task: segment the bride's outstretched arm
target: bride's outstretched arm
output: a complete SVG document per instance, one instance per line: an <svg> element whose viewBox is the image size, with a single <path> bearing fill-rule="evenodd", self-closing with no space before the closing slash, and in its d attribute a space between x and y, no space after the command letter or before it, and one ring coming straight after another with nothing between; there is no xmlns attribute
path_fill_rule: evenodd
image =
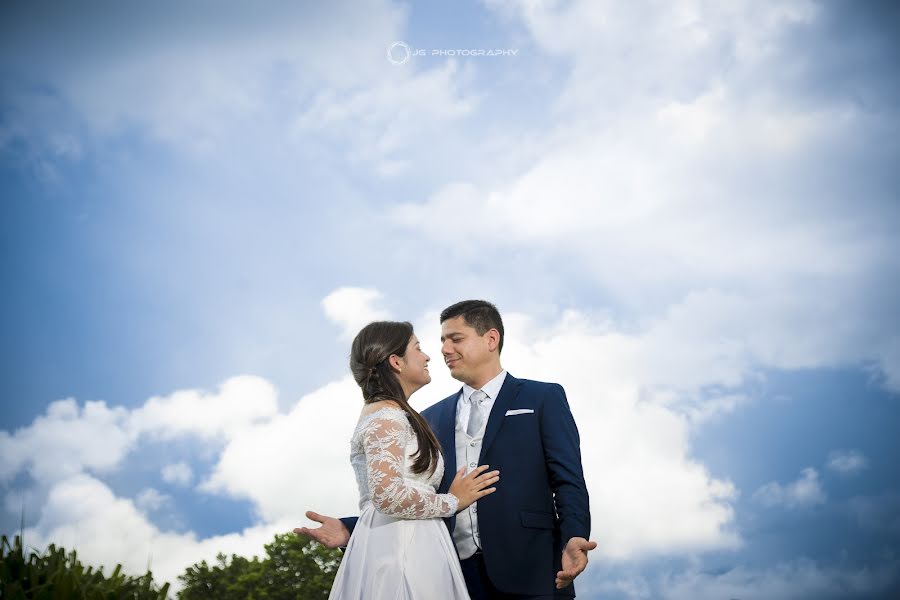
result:
<svg viewBox="0 0 900 600"><path fill-rule="evenodd" d="M395 517L409 519L423 519L452 516L457 511L458 499L452 494L439 494L411 485L404 480L403 469L408 438L411 433L404 414L383 414L367 423L362 433L366 458L369 493L374 506L378 511Z"/></svg>

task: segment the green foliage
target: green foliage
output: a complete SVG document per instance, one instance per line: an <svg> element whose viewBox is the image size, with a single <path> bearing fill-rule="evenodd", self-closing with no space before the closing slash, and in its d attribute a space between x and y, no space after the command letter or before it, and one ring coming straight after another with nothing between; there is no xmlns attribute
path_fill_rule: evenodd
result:
<svg viewBox="0 0 900 600"><path fill-rule="evenodd" d="M306 538L290 533L276 535L273 542L265 546L267 556L263 561L254 556L252 561L234 554L229 561L225 555L220 553L217 557L217 565L209 566L205 561L192 565L179 578L185 586L179 593L179 600L287 600L327 598L342 556L339 550L330 550Z"/></svg>
<svg viewBox="0 0 900 600"><path fill-rule="evenodd" d="M26 556L20 536L16 536L13 543L4 535L0 544L0 600L72 600L166 600L169 587L168 582L159 588L153 583L151 571L140 577L125 576L121 571L121 565L117 565L111 575L105 576L101 568L85 567L79 562L75 550L69 553L51 544L43 554L33 550Z"/></svg>
<svg viewBox="0 0 900 600"><path fill-rule="evenodd" d="M272 543L265 545L265 559L218 555L216 565L210 566L204 561L189 567L179 578L185 587L178 593L180 600L287 600L327 598L342 555L339 550L330 550L308 539L291 533L276 535ZM11 544L5 535L0 546L0 600L167 600L169 584L158 587L154 584L151 571L140 577L131 577L122 573L121 565L117 565L111 574L105 575L102 567L96 570L79 562L75 551L68 552L51 544L43 554L33 550L27 553L18 535Z"/></svg>

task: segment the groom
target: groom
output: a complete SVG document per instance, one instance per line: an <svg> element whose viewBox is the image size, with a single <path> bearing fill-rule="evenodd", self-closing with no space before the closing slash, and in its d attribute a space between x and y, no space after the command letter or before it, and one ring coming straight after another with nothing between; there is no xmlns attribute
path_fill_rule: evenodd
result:
<svg viewBox="0 0 900 600"><path fill-rule="evenodd" d="M457 470L465 465L467 472L484 463L502 474L497 490L446 521L456 546L471 599L549 599L575 596L573 581L587 566L587 552L595 548L597 543L588 541L590 529L589 501L581 465L579 435L561 385L516 379L502 368L500 361L504 332L501 316L493 304L480 300L466 300L453 305L441 312L442 354L452 376L464 384L461 390L423 411L441 445L445 461L445 473L437 492L446 494ZM330 547L347 545L356 518L339 520L309 512L306 516L324 525L316 529L298 528L293 531L305 534Z"/></svg>

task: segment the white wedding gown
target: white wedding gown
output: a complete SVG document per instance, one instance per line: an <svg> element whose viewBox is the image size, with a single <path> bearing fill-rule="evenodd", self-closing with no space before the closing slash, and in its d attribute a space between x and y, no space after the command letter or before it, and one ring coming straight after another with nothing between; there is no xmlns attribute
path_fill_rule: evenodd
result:
<svg viewBox="0 0 900 600"><path fill-rule="evenodd" d="M414 474L411 470L412 456L418 449L416 436L404 411L398 408L383 408L360 418L351 441L351 462L360 492L360 515L335 578L329 598L333 600L444 600L469 599L454 544L442 519L456 513L458 501L452 494L436 494L435 487L442 478L444 466L442 457L433 473Z"/></svg>

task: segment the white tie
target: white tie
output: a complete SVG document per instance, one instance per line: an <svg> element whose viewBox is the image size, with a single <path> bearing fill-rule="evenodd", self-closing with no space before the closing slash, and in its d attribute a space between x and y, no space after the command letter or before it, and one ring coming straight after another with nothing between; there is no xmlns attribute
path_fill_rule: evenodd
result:
<svg viewBox="0 0 900 600"><path fill-rule="evenodd" d="M475 437L480 430L483 422L483 401L487 399L487 394L481 390L476 390L471 395L469 399L470 403L470 412L466 429L467 434L471 437Z"/></svg>

